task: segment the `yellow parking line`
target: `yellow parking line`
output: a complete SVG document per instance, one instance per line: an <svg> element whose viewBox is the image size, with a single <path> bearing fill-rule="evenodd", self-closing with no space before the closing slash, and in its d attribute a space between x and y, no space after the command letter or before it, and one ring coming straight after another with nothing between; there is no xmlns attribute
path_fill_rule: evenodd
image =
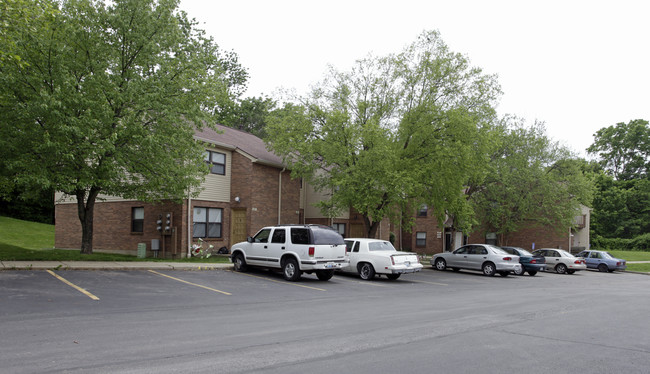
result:
<svg viewBox="0 0 650 374"><path fill-rule="evenodd" d="M415 283L421 283L437 285L444 286L448 286L448 284L442 283L433 282L421 281L412 281Z"/></svg>
<svg viewBox="0 0 650 374"><path fill-rule="evenodd" d="M194 286L206 289L212 291L220 293L226 295L231 295L233 294L227 292L201 285L190 282L177 278L163 274L153 270L148 270L148 271L161 276L165 277L184 283Z"/></svg>
<svg viewBox="0 0 650 374"><path fill-rule="evenodd" d="M264 277L254 275L240 272L235 272L235 273L265 280L272 282L289 285L306 288L321 291L326 291L325 289L317 288L289 282L283 281L279 281ZM235 271L230 271L233 272Z"/></svg>
<svg viewBox="0 0 650 374"><path fill-rule="evenodd" d="M339 280L352 283L378 287L392 287L392 285L382 284L377 283L371 280L370 281L366 280L358 280L348 279L344 276L337 276L336 279Z"/></svg>
<svg viewBox="0 0 650 374"><path fill-rule="evenodd" d="M70 282L64 278L56 274L52 271L51 270L47 270L48 274L49 273L64 283L74 288L89 297L94 300L99 300L99 298L86 290Z"/></svg>

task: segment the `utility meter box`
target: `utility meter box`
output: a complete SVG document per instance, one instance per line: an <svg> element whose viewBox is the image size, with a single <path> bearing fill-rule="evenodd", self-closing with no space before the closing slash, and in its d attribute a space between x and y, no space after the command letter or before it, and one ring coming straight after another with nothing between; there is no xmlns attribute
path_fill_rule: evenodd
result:
<svg viewBox="0 0 650 374"><path fill-rule="evenodd" d="M137 250L137 258L145 258L146 256L146 243L138 243Z"/></svg>

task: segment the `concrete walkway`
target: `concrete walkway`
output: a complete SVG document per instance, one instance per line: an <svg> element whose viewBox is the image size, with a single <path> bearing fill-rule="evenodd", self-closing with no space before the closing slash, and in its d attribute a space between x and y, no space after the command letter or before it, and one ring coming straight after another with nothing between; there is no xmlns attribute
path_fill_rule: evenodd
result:
<svg viewBox="0 0 650 374"><path fill-rule="evenodd" d="M178 270L211 270L232 268L234 266L229 263L194 263L172 262L144 262L136 261L130 262L94 261L0 261L0 270L90 270Z"/></svg>

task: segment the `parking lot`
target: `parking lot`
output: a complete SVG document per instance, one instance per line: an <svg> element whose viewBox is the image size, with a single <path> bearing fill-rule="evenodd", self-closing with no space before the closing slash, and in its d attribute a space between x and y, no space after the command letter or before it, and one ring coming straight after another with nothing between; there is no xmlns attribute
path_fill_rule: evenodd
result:
<svg viewBox="0 0 650 374"><path fill-rule="evenodd" d="M138 270L134 271L0 271L0 330L2 334L0 364L3 373L47 372L108 372L157 373L186 372L225 373L248 372L283 373L382 373L396 370L410 373L453 372L544 372L647 373L650 362L650 277L641 274L582 272L572 275L545 273L534 276L486 277L474 272L434 271L427 265L421 273L405 275L395 282L382 278L364 282L355 276L337 275L325 283L305 274L300 282L285 282L279 274L261 270L241 274L229 270L191 271Z"/></svg>

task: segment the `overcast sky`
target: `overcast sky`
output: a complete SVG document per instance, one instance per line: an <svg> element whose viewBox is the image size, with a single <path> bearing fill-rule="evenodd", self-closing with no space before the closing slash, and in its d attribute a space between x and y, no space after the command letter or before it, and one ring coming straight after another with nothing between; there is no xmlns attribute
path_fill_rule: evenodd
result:
<svg viewBox="0 0 650 374"><path fill-rule="evenodd" d="M451 50L462 53L485 72L497 74L504 93L498 108L500 114L514 114L531 122L538 120L545 122L549 135L584 157L597 129L636 119L650 119L650 0L577 1L435 0L424 1L402 0L393 1L237 0L233 1L181 0L181 7L207 31L223 49L235 51L250 75L247 96L271 95L280 87L303 93L323 77L329 64L340 70L348 70L355 61L371 53L378 56L399 52L424 30L438 30Z"/></svg>

